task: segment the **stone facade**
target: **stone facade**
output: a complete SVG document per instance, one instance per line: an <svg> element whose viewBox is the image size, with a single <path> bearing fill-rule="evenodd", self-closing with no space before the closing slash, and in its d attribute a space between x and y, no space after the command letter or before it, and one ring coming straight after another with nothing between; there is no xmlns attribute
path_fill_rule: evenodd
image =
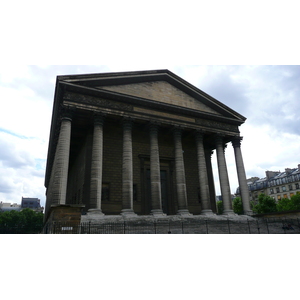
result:
<svg viewBox="0 0 300 300"><path fill-rule="evenodd" d="M238 177L242 189L247 188L246 178L240 146L239 126L245 121L244 117L166 69L150 71L58 76L55 94L46 172L45 185L47 189L46 219L51 207L62 205L74 206L82 205L86 214L109 215L122 215L126 217L133 217L137 215L151 215L161 217L168 215L212 214L216 212L215 193L211 163L212 150L217 149L222 196L225 200L230 191L225 154L225 144L232 142L235 149ZM242 195L246 213L251 214L247 192ZM230 200L225 203L224 214L233 214Z"/></svg>

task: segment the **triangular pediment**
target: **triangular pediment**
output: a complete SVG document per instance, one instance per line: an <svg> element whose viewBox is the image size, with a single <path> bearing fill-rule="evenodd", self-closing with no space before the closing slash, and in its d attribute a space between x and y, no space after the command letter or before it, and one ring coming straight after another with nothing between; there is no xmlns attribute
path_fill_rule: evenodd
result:
<svg viewBox="0 0 300 300"><path fill-rule="evenodd" d="M166 81L153 81L149 82L146 82L129 84L104 86L98 88L102 89L115 92L132 96L140 97L146 99L156 101L162 103L191 109L204 112L220 115L220 113L204 104L200 101L192 97Z"/></svg>
<svg viewBox="0 0 300 300"><path fill-rule="evenodd" d="M80 75L59 76L58 78L61 83L69 86L70 90L74 89L78 92L83 93L97 94L102 97L108 98L112 100L120 100L129 104L134 102L135 105L148 106L161 106L161 110L165 110L174 108L178 109L183 108L182 113L190 111L201 114L218 118L224 118L242 124L246 118L222 103L168 70L153 70L149 71L123 72L113 73L86 74Z"/></svg>

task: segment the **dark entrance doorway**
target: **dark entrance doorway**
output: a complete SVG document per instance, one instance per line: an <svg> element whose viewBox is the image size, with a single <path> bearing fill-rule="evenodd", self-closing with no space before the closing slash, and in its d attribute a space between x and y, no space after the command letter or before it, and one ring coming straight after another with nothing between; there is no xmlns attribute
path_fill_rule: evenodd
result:
<svg viewBox="0 0 300 300"><path fill-rule="evenodd" d="M173 186L173 168L174 158L169 158L164 157L160 159L160 169L161 185L161 189L162 207L163 213L170 215L174 214L178 210L174 203ZM146 215L151 213L152 206L151 202L150 167L150 157L145 155L140 155L141 169L141 214Z"/></svg>
<svg viewBox="0 0 300 300"><path fill-rule="evenodd" d="M169 210L168 191L168 174L167 170L160 170L161 184L161 193L162 207L163 213L168 214L169 214ZM147 172L146 185L146 201L148 205L147 206L148 210L148 214L149 214L152 208L151 205L151 186L150 173L150 169L147 169L146 174Z"/></svg>

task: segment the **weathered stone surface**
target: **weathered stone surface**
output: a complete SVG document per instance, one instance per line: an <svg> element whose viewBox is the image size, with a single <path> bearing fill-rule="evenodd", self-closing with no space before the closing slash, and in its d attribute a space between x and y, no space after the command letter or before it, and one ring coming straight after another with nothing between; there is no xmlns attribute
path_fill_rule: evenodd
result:
<svg viewBox="0 0 300 300"><path fill-rule="evenodd" d="M175 105L181 107L190 108L196 110L207 112L219 115L219 113L211 108L185 93L179 89L164 81L158 81L154 82L147 82L131 84L118 85L108 86L103 86L99 88L103 89L113 91L134 96L142 97L148 99L164 103Z"/></svg>

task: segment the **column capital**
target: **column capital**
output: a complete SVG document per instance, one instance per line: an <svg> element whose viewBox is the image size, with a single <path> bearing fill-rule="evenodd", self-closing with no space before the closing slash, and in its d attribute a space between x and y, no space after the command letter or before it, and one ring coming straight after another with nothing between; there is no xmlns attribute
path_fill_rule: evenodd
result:
<svg viewBox="0 0 300 300"><path fill-rule="evenodd" d="M243 139L243 137L237 136L235 137L231 140L232 145L234 148L239 147L241 146L241 142Z"/></svg>
<svg viewBox="0 0 300 300"><path fill-rule="evenodd" d="M182 133L182 128L178 126L174 126L172 129L172 130L174 137L181 137Z"/></svg>
<svg viewBox="0 0 300 300"><path fill-rule="evenodd" d="M94 125L103 125L105 117L105 114L99 113L94 113Z"/></svg>
<svg viewBox="0 0 300 300"><path fill-rule="evenodd" d="M121 123L124 129L125 128L132 129L133 125L133 119L129 117L123 117L121 121Z"/></svg>
<svg viewBox="0 0 300 300"><path fill-rule="evenodd" d="M223 140L225 136L226 135L220 134L218 134L218 133L214 135L214 141L217 143L222 143L223 146Z"/></svg>
<svg viewBox="0 0 300 300"><path fill-rule="evenodd" d="M159 127L161 124L160 122L152 121L148 123L148 127L151 133L151 131L157 132L159 128Z"/></svg>
<svg viewBox="0 0 300 300"><path fill-rule="evenodd" d="M61 120L67 120L72 121L72 119L74 115L76 109L74 108L68 107L61 105Z"/></svg>
<svg viewBox="0 0 300 300"><path fill-rule="evenodd" d="M196 139L196 140L203 141L205 133L206 133L208 132L202 129L198 129L194 131Z"/></svg>

